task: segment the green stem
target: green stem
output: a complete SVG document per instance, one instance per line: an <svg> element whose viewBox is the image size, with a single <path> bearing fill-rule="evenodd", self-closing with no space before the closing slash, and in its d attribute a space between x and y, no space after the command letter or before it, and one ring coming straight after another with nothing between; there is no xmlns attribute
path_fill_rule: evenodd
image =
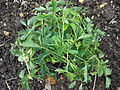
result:
<svg viewBox="0 0 120 90"><path fill-rule="evenodd" d="M28 65L26 60L24 60L25 64L27 68L28 73L30 74L29 66Z"/></svg>

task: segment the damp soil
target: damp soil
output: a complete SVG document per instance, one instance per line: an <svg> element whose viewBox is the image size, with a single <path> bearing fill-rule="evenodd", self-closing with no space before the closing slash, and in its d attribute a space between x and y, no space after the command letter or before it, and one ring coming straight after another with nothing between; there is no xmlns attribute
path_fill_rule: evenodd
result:
<svg viewBox="0 0 120 90"><path fill-rule="evenodd" d="M41 5L45 3L48 0L26 0L27 1L21 3L19 2L14 2L15 0L4 0L0 0L0 90L23 90L21 87L18 76L21 69L22 70L24 68L22 64L17 61L17 57L14 56L10 54L11 43L14 43L17 36L17 31L18 31L24 28L19 22L22 19L28 19L31 15L32 17L32 10L36 7ZM106 32L106 34L105 36L101 38L101 47L100 45L101 50L105 53L105 59L108 59L109 61L109 66L112 70L112 73L110 77L112 81L111 84L110 88L106 89L105 86L105 77L97 78L95 90L115 90L116 87L120 87L120 0L85 0L85 2L81 4L77 2L79 1L77 0L70 0L76 3L74 4L78 6L89 7L88 12L88 16L92 18L93 19L93 23L97 26L102 30ZM65 79L61 80L58 79L57 84L53 85L52 86L52 90L77 90L78 86L73 89L68 89L69 82ZM30 83L31 90L43 90L44 88L44 83L40 81L36 80L32 81ZM84 89L85 90L92 90L93 85L93 81L92 83L87 84ZM99 6L103 3L108 3L103 8L99 8ZM20 1L22 0L17 0L15 1ZM21 15L19 14L22 13Z"/></svg>

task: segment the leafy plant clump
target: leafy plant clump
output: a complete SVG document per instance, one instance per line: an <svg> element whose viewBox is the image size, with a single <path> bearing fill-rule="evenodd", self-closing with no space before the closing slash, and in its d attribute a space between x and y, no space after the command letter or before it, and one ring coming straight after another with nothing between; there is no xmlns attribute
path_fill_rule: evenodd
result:
<svg viewBox="0 0 120 90"><path fill-rule="evenodd" d="M106 63L107 65L108 60L103 60L104 55L102 51L98 48L100 44L99 42L100 38L100 37L104 35L104 32L94 27L90 18L86 17L85 16L83 12L86 10L80 7L71 7L65 6L65 2L63 1L59 1L51 0L53 1L47 3L44 7L40 6L42 7L35 8L35 16L31 17L27 22L23 21L20 22L25 26L26 26L26 30L22 30L18 32L19 37L16 40L15 44L12 44L12 46L11 53L18 57L18 60L26 65L26 69L22 70L20 73L19 77L21 78L21 82L24 89L30 89L29 85L29 81L31 78L31 80L35 78L40 79L44 78L46 76L51 76L55 77L56 73L60 74L64 74L72 83L70 84L68 88L72 88L76 85L76 81L80 81L80 85L79 90L82 90L84 84L92 81L92 77L96 76L101 77L103 74L106 78L106 88L108 88L110 84L110 78L107 76L111 74L111 70L107 67Z"/></svg>

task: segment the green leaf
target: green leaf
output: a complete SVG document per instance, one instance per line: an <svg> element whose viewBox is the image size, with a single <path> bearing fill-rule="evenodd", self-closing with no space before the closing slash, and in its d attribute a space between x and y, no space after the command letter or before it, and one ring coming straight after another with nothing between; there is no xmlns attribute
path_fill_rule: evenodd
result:
<svg viewBox="0 0 120 90"><path fill-rule="evenodd" d="M71 63L70 64L70 65L74 72L75 71L76 73L77 69L77 66L75 64Z"/></svg>
<svg viewBox="0 0 120 90"><path fill-rule="evenodd" d="M33 79L31 75L27 75L28 79L34 80Z"/></svg>
<svg viewBox="0 0 120 90"><path fill-rule="evenodd" d="M28 20L27 23L28 26L33 24L35 22L36 18L36 16L34 16Z"/></svg>
<svg viewBox="0 0 120 90"><path fill-rule="evenodd" d="M34 9L37 11L45 11L47 9L41 6Z"/></svg>
<svg viewBox="0 0 120 90"><path fill-rule="evenodd" d="M75 77L75 74L70 72L67 72L67 76L69 77L70 81L73 81Z"/></svg>
<svg viewBox="0 0 120 90"><path fill-rule="evenodd" d="M76 85L76 81L73 81L68 87L68 88L72 88Z"/></svg>
<svg viewBox="0 0 120 90"><path fill-rule="evenodd" d="M82 7L78 7L76 6L71 8L76 11L80 11L81 9L81 12L83 8Z"/></svg>
<svg viewBox="0 0 120 90"><path fill-rule="evenodd" d="M111 79L107 77L106 78L106 88L110 88L109 87L111 83Z"/></svg>
<svg viewBox="0 0 120 90"><path fill-rule="evenodd" d="M52 7L52 2L50 1L48 2L47 2L45 6L46 6L47 10L51 5Z"/></svg>
<svg viewBox="0 0 120 90"><path fill-rule="evenodd" d="M45 59L50 53L51 52L47 52L43 53L41 53L41 54L37 56L39 57L35 60L35 64L37 64L42 65L44 60L45 60Z"/></svg>
<svg viewBox="0 0 120 90"><path fill-rule="evenodd" d="M91 72L89 73L93 76L97 74L97 72Z"/></svg>
<svg viewBox="0 0 120 90"><path fill-rule="evenodd" d="M20 55L20 51L16 49L11 49L11 53L16 56L19 56Z"/></svg>
<svg viewBox="0 0 120 90"><path fill-rule="evenodd" d="M87 17L85 20L89 23L90 22L91 22L90 18Z"/></svg>
<svg viewBox="0 0 120 90"><path fill-rule="evenodd" d="M105 32L102 31L98 29L93 32L95 32L100 35L102 36L105 35Z"/></svg>
<svg viewBox="0 0 120 90"><path fill-rule="evenodd" d="M43 75L45 75L49 73L49 70L48 65L47 67L44 63L41 69L40 68L40 73Z"/></svg>
<svg viewBox="0 0 120 90"><path fill-rule="evenodd" d="M59 68L54 71L58 72L60 75L60 73L64 73L68 71L61 69Z"/></svg>
<svg viewBox="0 0 120 90"><path fill-rule="evenodd" d="M40 14L37 16L37 20L40 20L38 21L46 19L51 16L49 15L44 14Z"/></svg>
<svg viewBox="0 0 120 90"><path fill-rule="evenodd" d="M69 13L74 14L72 15L76 16L79 14L74 10L73 10L70 8L68 9Z"/></svg>
<svg viewBox="0 0 120 90"><path fill-rule="evenodd" d="M20 37L19 36L20 40L24 40L28 37L32 37L36 35L33 35L35 34L29 35L33 30L34 29L26 29L26 33L24 34Z"/></svg>
<svg viewBox="0 0 120 90"><path fill-rule="evenodd" d="M52 0L52 4L53 12L55 12L57 8L57 4L55 0Z"/></svg>
<svg viewBox="0 0 120 90"><path fill-rule="evenodd" d="M21 80L22 88L25 90L30 90L29 84L28 81L28 77L24 76Z"/></svg>
<svg viewBox="0 0 120 90"><path fill-rule="evenodd" d="M30 72L30 76L32 76L33 78L34 75L38 70L35 69Z"/></svg>
<svg viewBox="0 0 120 90"><path fill-rule="evenodd" d="M40 75L34 75L33 78L43 80L44 82L44 78L41 78L44 76Z"/></svg>
<svg viewBox="0 0 120 90"><path fill-rule="evenodd" d="M32 40L27 40L29 41L25 41L19 45L26 47L37 47L38 49L39 45L38 44L33 42Z"/></svg>
<svg viewBox="0 0 120 90"><path fill-rule="evenodd" d="M81 39L87 38L91 37L91 34L85 34L81 35L79 38L78 36L78 40Z"/></svg>
<svg viewBox="0 0 120 90"><path fill-rule="evenodd" d="M73 23L70 24L73 30L76 30L76 25Z"/></svg>
<svg viewBox="0 0 120 90"><path fill-rule="evenodd" d="M102 58L106 55L104 53L100 53L99 56L99 58Z"/></svg>
<svg viewBox="0 0 120 90"><path fill-rule="evenodd" d="M109 68L105 68L105 74L106 76L111 74L111 70Z"/></svg>
<svg viewBox="0 0 120 90"><path fill-rule="evenodd" d="M67 48L67 45L65 44L61 46L60 46L58 50L57 48L57 54L60 55L64 52L66 52Z"/></svg>
<svg viewBox="0 0 120 90"><path fill-rule="evenodd" d="M67 20L64 21L65 24L69 24L69 21Z"/></svg>
<svg viewBox="0 0 120 90"><path fill-rule="evenodd" d="M18 58L18 61L23 62L24 60L23 61L24 56L22 55L21 54Z"/></svg>
<svg viewBox="0 0 120 90"><path fill-rule="evenodd" d="M24 20L20 20L20 23L25 26L27 26L26 22Z"/></svg>
<svg viewBox="0 0 120 90"><path fill-rule="evenodd" d="M42 25L42 22L40 22L36 23L36 24L32 26L32 29L36 29L35 28Z"/></svg>
<svg viewBox="0 0 120 90"><path fill-rule="evenodd" d="M51 61L53 64L57 63L57 61L54 57L50 57Z"/></svg>
<svg viewBox="0 0 120 90"><path fill-rule="evenodd" d="M79 90L83 90L82 85L83 87L82 82L80 86L79 85Z"/></svg>
<svg viewBox="0 0 120 90"><path fill-rule="evenodd" d="M110 60L107 60L103 61L103 64L107 64L109 61Z"/></svg>
<svg viewBox="0 0 120 90"><path fill-rule="evenodd" d="M53 35L52 38L55 42L62 42L63 41L61 37L58 35Z"/></svg>
<svg viewBox="0 0 120 90"><path fill-rule="evenodd" d="M25 70L21 70L19 76L21 78L23 78L25 74Z"/></svg>
<svg viewBox="0 0 120 90"><path fill-rule="evenodd" d="M66 70L68 71L68 69L70 62L68 61L66 66L65 69Z"/></svg>
<svg viewBox="0 0 120 90"><path fill-rule="evenodd" d="M78 51L76 50L68 50L68 53L74 54L78 54Z"/></svg>
<svg viewBox="0 0 120 90"><path fill-rule="evenodd" d="M63 0L58 0L57 3L59 5L65 5L65 1Z"/></svg>
<svg viewBox="0 0 120 90"><path fill-rule="evenodd" d="M88 80L88 78L87 80L88 76L88 71L87 67L88 69L87 63L85 63L84 72L84 82L86 82L87 84Z"/></svg>
<svg viewBox="0 0 120 90"><path fill-rule="evenodd" d="M35 66L30 60L29 65L29 69L31 70L35 68Z"/></svg>
<svg viewBox="0 0 120 90"><path fill-rule="evenodd" d="M101 77L102 76L104 72L102 66L100 66L98 70L98 77Z"/></svg>
<svg viewBox="0 0 120 90"><path fill-rule="evenodd" d="M28 33L29 30L25 29L27 30L22 30L18 31L18 35L26 35L24 34Z"/></svg>
<svg viewBox="0 0 120 90"><path fill-rule="evenodd" d="M62 14L63 12L63 17L61 18L65 19L69 13L69 12L68 8L64 8Z"/></svg>
<svg viewBox="0 0 120 90"><path fill-rule="evenodd" d="M68 24L64 24L63 29L64 31L67 30L68 26Z"/></svg>

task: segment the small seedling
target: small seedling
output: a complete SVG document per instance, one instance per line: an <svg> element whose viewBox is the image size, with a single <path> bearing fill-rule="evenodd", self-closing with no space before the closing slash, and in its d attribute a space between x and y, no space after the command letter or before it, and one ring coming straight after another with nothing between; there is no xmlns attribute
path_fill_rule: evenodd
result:
<svg viewBox="0 0 120 90"><path fill-rule="evenodd" d="M18 57L18 61L23 62L26 67L25 69L21 71L19 77L21 78L21 82L24 89L30 89L29 84L29 80L33 80L35 78L43 80L45 76L50 76L56 78L56 73L61 74L65 76L72 82L68 87L68 88L72 88L76 85L76 81L80 81L81 85L80 83L79 90L83 90L84 84L92 81L91 77L96 76L101 77L103 74L106 78L106 87L108 88L110 84L110 78L107 76L111 74L111 70L107 67L107 60L103 60L104 55L102 51L99 48L100 42L99 44L100 37L104 35L104 32L94 27L90 18L86 17L84 13L85 9L80 7L70 7L66 6L64 1L57 1L53 0L50 2L46 3L45 7L40 6L42 7L35 8L36 15L30 18L29 20L25 21L22 20L21 23L22 25L26 26L26 30L22 30L18 32L18 37L16 40L15 44L12 44L12 46L11 53L17 56Z"/></svg>

